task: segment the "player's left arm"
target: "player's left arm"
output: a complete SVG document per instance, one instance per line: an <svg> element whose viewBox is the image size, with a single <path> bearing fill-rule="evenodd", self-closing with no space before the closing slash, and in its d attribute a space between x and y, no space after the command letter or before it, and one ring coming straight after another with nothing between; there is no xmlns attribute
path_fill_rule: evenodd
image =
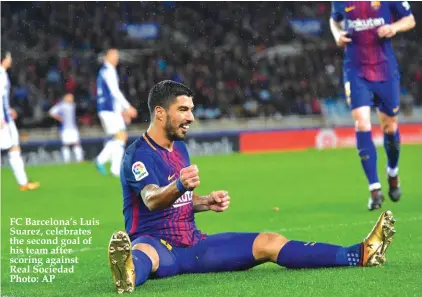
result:
<svg viewBox="0 0 422 297"><path fill-rule="evenodd" d="M63 118L60 115L60 109L59 104L57 104L50 108L49 112L48 112L50 117L58 121L59 122L63 122Z"/></svg>
<svg viewBox="0 0 422 297"><path fill-rule="evenodd" d="M410 4L406 1L393 1L389 3L392 12L399 20L391 24L384 25L378 28L378 33L379 37L391 38L395 35L400 32L405 32L414 28L416 24L415 19L412 13L410 8Z"/></svg>
<svg viewBox="0 0 422 297"><path fill-rule="evenodd" d="M123 94L119 86L119 82L117 76L117 72L116 74L114 69L109 69L103 72L105 82L109 88L111 93L114 98L128 115L133 118L137 117L137 112L136 110L129 102Z"/></svg>
<svg viewBox="0 0 422 297"><path fill-rule="evenodd" d="M222 212L228 209L230 202L230 197L227 191L212 191L209 195L203 196L193 193L193 206L194 212L201 212L211 210L217 212Z"/></svg>

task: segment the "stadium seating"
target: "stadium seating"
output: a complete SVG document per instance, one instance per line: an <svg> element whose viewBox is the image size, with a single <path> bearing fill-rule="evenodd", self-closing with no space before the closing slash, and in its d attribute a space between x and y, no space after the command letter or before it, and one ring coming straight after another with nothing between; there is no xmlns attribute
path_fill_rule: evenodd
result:
<svg viewBox="0 0 422 297"><path fill-rule="evenodd" d="M249 3L225 3L128 2L124 3L80 2L71 4L48 2L10 2L2 4L2 40L14 55L14 66L11 72L13 91L12 103L20 114L25 115L18 124L23 128L55 125L45 112L66 90L75 93L78 105L78 114L82 124L96 123L95 100L95 78L99 65L101 51L111 46L121 49L122 57L119 69L122 87L126 96L140 111L139 123L149 118L146 103L148 89L158 80L171 79L184 82L193 88L196 94L196 117L202 119L245 117L279 117L289 115L321 114L321 100L340 101L343 97L342 74L342 52L334 46L328 24L330 7L328 2L296 3L261 2ZM398 37L395 43L398 59L402 69L402 81L407 95L413 104L422 105L422 62L417 57L422 56L419 43ZM135 24L154 24L158 31L157 35L141 38L137 34L145 34ZM412 3L413 13L421 11L421 3ZM416 30L404 36L409 40L421 32ZM268 52L276 52L278 56L272 57ZM314 22L302 22L305 18Z"/></svg>

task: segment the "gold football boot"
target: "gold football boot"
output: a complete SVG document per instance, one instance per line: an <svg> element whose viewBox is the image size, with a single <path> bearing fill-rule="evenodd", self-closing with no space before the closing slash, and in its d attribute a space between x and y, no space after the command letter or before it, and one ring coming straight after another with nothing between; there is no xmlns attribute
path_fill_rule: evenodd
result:
<svg viewBox="0 0 422 297"><path fill-rule="evenodd" d="M363 249L362 266L376 266L382 264L386 262L385 254L387 249L391 243L394 235L396 231L394 227L395 220L393 216L391 211L387 210L382 213L379 218L372 230L364 240L363 243Z"/></svg>
<svg viewBox="0 0 422 297"><path fill-rule="evenodd" d="M112 236L109 243L108 254L109 262L112 273L113 278L118 293L121 294L127 292L132 292L135 287L135 269L132 258L132 253L131 242L129 237L126 232L122 231L115 231Z"/></svg>
<svg viewBox="0 0 422 297"><path fill-rule="evenodd" d="M25 184L26 185L19 186L19 190L22 191L30 191L38 189L40 187L40 183L38 182L32 182L30 181Z"/></svg>

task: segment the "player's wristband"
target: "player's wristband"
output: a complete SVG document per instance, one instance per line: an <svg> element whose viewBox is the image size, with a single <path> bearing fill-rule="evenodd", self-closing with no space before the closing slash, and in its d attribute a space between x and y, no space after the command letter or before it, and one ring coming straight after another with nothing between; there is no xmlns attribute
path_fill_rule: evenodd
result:
<svg viewBox="0 0 422 297"><path fill-rule="evenodd" d="M185 188L179 178L178 180L177 178L176 182L176 186L179 191L179 192L183 193L187 191L187 189Z"/></svg>

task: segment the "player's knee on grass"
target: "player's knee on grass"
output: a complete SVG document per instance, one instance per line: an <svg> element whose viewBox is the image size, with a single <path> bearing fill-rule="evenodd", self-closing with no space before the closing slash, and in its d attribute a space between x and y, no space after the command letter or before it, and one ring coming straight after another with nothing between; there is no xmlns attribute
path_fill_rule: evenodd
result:
<svg viewBox="0 0 422 297"><path fill-rule="evenodd" d="M159 258L158 252L150 245L145 243L138 243L133 246L133 250L139 250L145 253L150 259L152 263L152 271L150 272L156 272L159 266L160 259Z"/></svg>
<svg viewBox="0 0 422 297"><path fill-rule="evenodd" d="M139 249L150 257L156 257L151 259L152 263L152 278L161 278L173 276L179 273L180 271L179 265L178 265L174 254L171 252L172 248L170 245L165 245L164 242L160 242L158 239L147 236L142 236L135 239L132 243L133 249ZM147 249L146 251L143 249Z"/></svg>
<svg viewBox="0 0 422 297"><path fill-rule="evenodd" d="M275 233L264 232L259 234L256 238L253 244L253 254L256 260L261 261L270 260L276 262L279 253L281 249L289 240L281 234Z"/></svg>

